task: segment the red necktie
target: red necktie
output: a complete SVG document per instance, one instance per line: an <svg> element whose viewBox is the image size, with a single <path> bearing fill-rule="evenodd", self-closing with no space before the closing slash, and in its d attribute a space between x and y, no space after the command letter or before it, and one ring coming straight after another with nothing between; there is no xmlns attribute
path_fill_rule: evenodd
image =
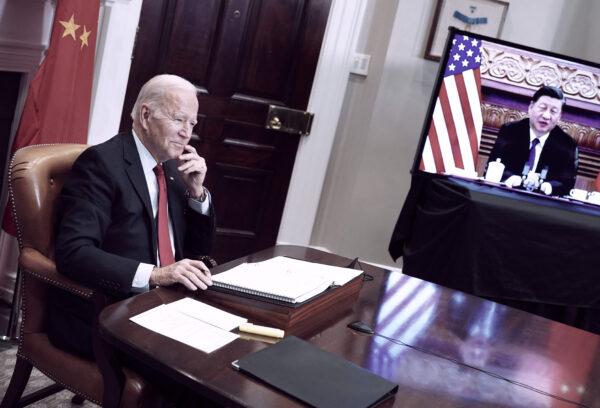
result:
<svg viewBox="0 0 600 408"><path fill-rule="evenodd" d="M156 175L159 187L158 198L158 247L160 266L163 267L175 263L175 261L172 249L169 231L168 220L167 197L167 191L164 171L161 164L159 164L153 169Z"/></svg>

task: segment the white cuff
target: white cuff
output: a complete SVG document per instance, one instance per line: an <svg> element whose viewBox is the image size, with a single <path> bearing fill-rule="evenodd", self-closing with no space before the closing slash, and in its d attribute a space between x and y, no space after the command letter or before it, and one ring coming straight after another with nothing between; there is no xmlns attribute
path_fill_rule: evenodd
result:
<svg viewBox="0 0 600 408"><path fill-rule="evenodd" d="M143 292L149 290L149 281L152 270L156 267L155 265L143 263L140 263L136 271L132 284L132 292Z"/></svg>
<svg viewBox="0 0 600 408"><path fill-rule="evenodd" d="M205 190L207 194L206 199L202 202L198 200L192 198L188 198L188 205L195 211L199 213L204 215L208 215L209 213L211 196L209 191L206 188Z"/></svg>

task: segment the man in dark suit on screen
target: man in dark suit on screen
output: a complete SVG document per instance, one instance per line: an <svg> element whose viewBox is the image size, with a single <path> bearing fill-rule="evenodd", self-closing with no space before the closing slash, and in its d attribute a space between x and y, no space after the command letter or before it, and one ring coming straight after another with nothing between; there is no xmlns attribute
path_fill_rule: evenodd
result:
<svg viewBox="0 0 600 408"><path fill-rule="evenodd" d="M508 187L517 187L522 185L528 189L538 189L547 195L567 195L574 185L577 171L578 153L576 142L557 125L560 119L565 102L565 97L560 89L550 86L544 86L535 92L528 108L529 118L506 124L501 127L495 144L490 154L488 164L499 159L505 166L502 179ZM526 165L527 171L523 180L522 176ZM546 173L545 177L541 180L542 173Z"/></svg>
<svg viewBox="0 0 600 408"><path fill-rule="evenodd" d="M76 161L61 193L61 212L55 252L58 271L77 281L103 291L116 300L147 290L154 285L166 286L179 283L191 290L204 289L213 283L207 266L196 258L210 253L214 231L214 218L210 195L203 185L207 170L205 162L188 143L197 120L198 102L194 85L182 78L172 75L160 75L153 78L142 87L132 112L133 129L85 150ZM76 299L60 297L55 300L51 316L50 340L55 344L92 358L90 324L87 310L78 307Z"/></svg>

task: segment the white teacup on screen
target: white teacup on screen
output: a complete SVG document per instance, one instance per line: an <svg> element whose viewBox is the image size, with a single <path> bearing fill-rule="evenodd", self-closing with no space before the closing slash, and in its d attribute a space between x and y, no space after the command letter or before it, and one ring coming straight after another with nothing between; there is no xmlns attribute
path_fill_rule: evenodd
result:
<svg viewBox="0 0 600 408"><path fill-rule="evenodd" d="M586 190L578 189L571 189L569 194L570 196L571 197L578 200L585 200L587 197L588 193Z"/></svg>
<svg viewBox="0 0 600 408"><path fill-rule="evenodd" d="M589 193L587 200L591 203L600 205L600 192L595 191Z"/></svg>

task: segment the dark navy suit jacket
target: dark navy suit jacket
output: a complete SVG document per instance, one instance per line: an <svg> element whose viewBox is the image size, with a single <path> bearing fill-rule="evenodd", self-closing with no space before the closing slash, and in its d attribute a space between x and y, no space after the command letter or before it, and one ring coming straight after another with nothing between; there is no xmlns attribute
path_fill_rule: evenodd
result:
<svg viewBox="0 0 600 408"><path fill-rule="evenodd" d="M121 299L130 295L133 278L140 262L157 264L157 230L147 186L138 152L131 131L118 135L103 143L86 149L75 162L61 193L60 217L55 250L55 255L58 271L83 284L101 290L114 299ZM214 233L214 213L211 205L209 215L201 214L188 207L185 186L177 170L176 160L169 160L163 164L167 183L169 212L174 234L175 259L194 258L210 254ZM72 342L68 339L62 338L66 333L89 329L89 312L77 306L77 300L66 299L60 294L56 299L52 322L55 343L71 348ZM92 348L87 348L81 352L86 355Z"/></svg>
<svg viewBox="0 0 600 408"><path fill-rule="evenodd" d="M574 185L577 172L578 152L576 142L557 125L550 133L541 153L536 170L539 174L546 166L548 170L546 179L552 186L552 195L567 195ZM519 121L508 123L501 127L496 141L489 158L488 163L500 158L505 167L502 181L513 175L521 175L524 167L529 157L529 131L530 127L528 118Z"/></svg>

